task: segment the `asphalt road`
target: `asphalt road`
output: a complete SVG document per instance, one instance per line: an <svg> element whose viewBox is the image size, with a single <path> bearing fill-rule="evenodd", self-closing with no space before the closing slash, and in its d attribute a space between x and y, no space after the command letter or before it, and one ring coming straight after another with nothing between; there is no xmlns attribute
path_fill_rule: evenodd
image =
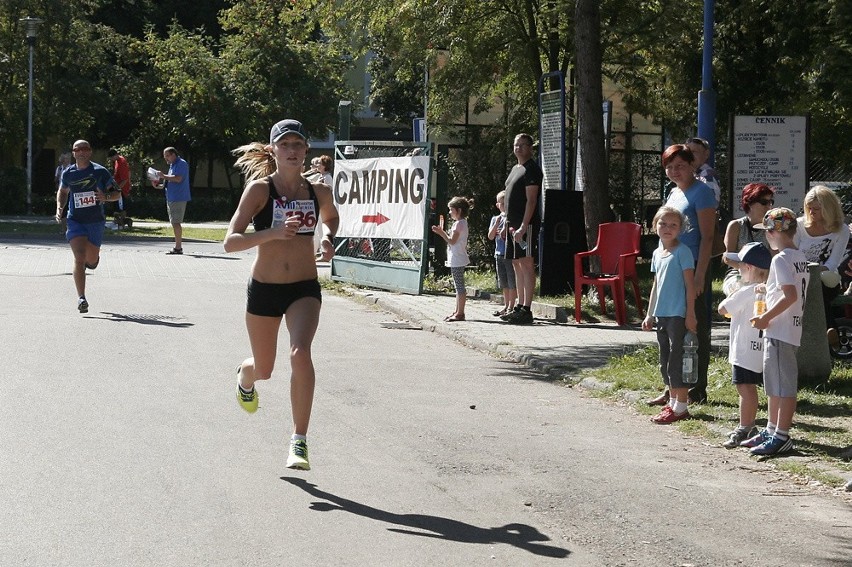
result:
<svg viewBox="0 0 852 567"><path fill-rule="evenodd" d="M433 332L381 326L393 317L370 306L327 294L313 353L319 382L309 438L313 471L297 472L283 468L290 429L286 357L282 358L272 381L260 386L261 408L254 416L241 412L234 399L234 366L248 354L243 322L244 287L253 253L225 255L217 244L192 244L184 257L165 256L169 242L106 244L100 266L88 280L89 314L77 314L67 245L45 241L0 242L2 408L0 420L0 566L117 566L441 565L712 566L741 565L849 565L852 554L852 511L848 502L816 487L797 484L768 466L652 423L629 409L588 397L581 391L553 385L525 367L469 349Z"/></svg>

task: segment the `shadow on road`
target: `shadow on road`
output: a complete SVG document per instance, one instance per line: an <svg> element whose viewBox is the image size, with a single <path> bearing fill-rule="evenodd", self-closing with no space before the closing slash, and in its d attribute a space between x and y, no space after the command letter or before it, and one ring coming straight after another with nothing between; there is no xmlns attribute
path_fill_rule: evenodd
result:
<svg viewBox="0 0 852 567"><path fill-rule="evenodd" d="M199 259L203 259L226 260L242 260L243 258L236 256L228 256L224 254L220 255L212 255L185 253L181 256L188 257Z"/></svg>
<svg viewBox="0 0 852 567"><path fill-rule="evenodd" d="M412 529L388 528L388 531L468 543L485 544L505 543L537 555L556 558L563 558L569 555L570 551L563 548L535 543L551 539L530 525L514 523L492 528L482 528L463 522L443 517L420 514L396 514L343 498L324 491L303 479L294 477L281 477L281 479L303 490L311 496L323 499L328 502L312 502L309 509L325 512L339 510L390 524L407 527Z"/></svg>
<svg viewBox="0 0 852 567"><path fill-rule="evenodd" d="M107 312L102 312L102 314L107 316L106 320L118 322L129 322L147 325L157 325L178 328L185 328L194 326L192 322L181 321L175 317L161 315L139 314L122 314ZM90 318L102 318L100 317L95 317L87 316Z"/></svg>

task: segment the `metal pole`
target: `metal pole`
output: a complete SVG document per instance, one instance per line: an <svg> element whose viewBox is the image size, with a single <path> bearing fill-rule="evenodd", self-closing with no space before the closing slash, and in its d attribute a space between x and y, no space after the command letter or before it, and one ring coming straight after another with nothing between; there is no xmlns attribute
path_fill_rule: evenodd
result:
<svg viewBox="0 0 852 567"><path fill-rule="evenodd" d="M429 74L429 57L427 53L424 68L424 81L423 104L423 117L424 127L423 125L424 134L422 142L428 142L428 96Z"/></svg>
<svg viewBox="0 0 852 567"><path fill-rule="evenodd" d="M35 37L28 36L27 39L29 46L29 75L28 98L28 124L27 171L27 192L26 196L27 210L28 215L32 215L32 161L33 145L32 128L33 106L33 60Z"/></svg>
<svg viewBox="0 0 852 567"><path fill-rule="evenodd" d="M348 100L340 100L338 106L338 126L337 141L348 141L351 137L350 131L351 119L351 106L352 102Z"/></svg>
<svg viewBox="0 0 852 567"><path fill-rule="evenodd" d="M707 140L709 144L711 153L708 159L708 164L713 167L715 159L715 128L716 106L716 94L712 87L713 30L714 26L714 14L715 0L704 0L704 24L702 70L702 86L698 96L698 136Z"/></svg>
<svg viewBox="0 0 852 567"><path fill-rule="evenodd" d="M27 136L28 141L27 150L27 195L26 193L27 214L32 214L32 165L33 143L32 128L33 106L33 66L34 50L37 33L38 24L42 23L43 19L28 17L19 19L19 21L24 23L29 51L29 72L28 95L28 113Z"/></svg>

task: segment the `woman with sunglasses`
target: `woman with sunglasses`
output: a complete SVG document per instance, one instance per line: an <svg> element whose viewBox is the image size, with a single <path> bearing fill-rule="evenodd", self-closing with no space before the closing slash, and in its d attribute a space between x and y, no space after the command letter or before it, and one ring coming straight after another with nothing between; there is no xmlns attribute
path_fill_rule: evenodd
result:
<svg viewBox="0 0 852 567"><path fill-rule="evenodd" d="M738 253L747 243L756 242L764 244L769 248L765 235L765 231L756 227L761 225L765 213L774 206L774 189L763 183L749 183L743 189L741 199L741 208L746 213L743 217L733 220L728 224L724 237L725 252ZM729 267L724 279L723 290L726 296L734 291L739 273L739 263L729 259L723 254L722 259Z"/></svg>

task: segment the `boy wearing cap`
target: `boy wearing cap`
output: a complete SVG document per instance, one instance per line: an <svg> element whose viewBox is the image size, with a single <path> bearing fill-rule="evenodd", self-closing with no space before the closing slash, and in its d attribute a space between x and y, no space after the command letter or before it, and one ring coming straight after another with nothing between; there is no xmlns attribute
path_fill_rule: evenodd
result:
<svg viewBox="0 0 852 567"><path fill-rule="evenodd" d="M738 447L742 442L758 433L755 422L758 405L758 394L757 387L763 383L763 340L758 329L752 326L750 320L754 312L756 286L766 283L772 258L771 252L762 243L752 242L743 246L739 253L726 253L726 258L737 263L743 285L720 303L718 310L721 315L730 318L729 361L732 366L732 382L735 386L739 395L739 426L728 434L728 438L722 445L727 448Z"/></svg>
<svg viewBox="0 0 852 567"><path fill-rule="evenodd" d="M741 446L749 447L752 455L773 455L791 451L793 446L789 433L796 407L798 383L798 370L796 352L800 344L805 293L809 280L808 262L804 254L794 246L797 223L794 213L788 208L776 208L768 211L763 220L767 241L771 248L780 251L772 258L766 288L766 312L750 319L756 329L765 330L763 364L765 390L768 397L767 427L754 436L742 442Z"/></svg>

